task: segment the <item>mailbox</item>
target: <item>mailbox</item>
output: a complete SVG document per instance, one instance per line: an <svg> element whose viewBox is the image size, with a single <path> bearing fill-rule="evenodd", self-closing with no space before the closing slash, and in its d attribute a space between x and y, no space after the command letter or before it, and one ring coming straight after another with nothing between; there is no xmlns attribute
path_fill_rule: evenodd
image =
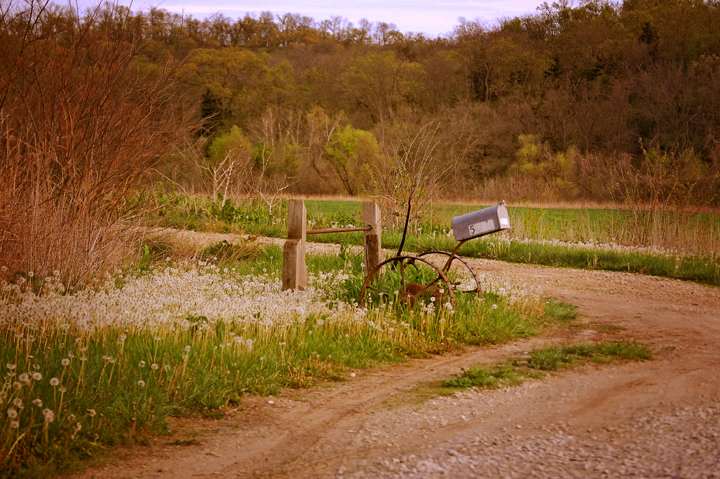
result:
<svg viewBox="0 0 720 479"><path fill-rule="evenodd" d="M506 229L510 229L510 223L507 209L504 203L456 217L453 218L452 225L455 240L462 241L482 236Z"/></svg>

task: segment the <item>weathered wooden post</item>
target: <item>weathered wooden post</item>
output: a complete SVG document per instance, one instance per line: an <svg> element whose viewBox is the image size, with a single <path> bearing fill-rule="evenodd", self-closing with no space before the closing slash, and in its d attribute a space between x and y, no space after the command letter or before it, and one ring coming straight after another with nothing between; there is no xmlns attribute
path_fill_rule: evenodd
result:
<svg viewBox="0 0 720 479"><path fill-rule="evenodd" d="M306 260L306 223L307 213L303 200L289 200L288 217L288 238L283 247L283 290L294 289L304 290L307 286L308 280L308 274Z"/></svg>
<svg viewBox="0 0 720 479"><path fill-rule="evenodd" d="M381 240L381 235L380 210L378 206L375 202L363 202L363 221L365 226L371 226L370 230L365 232L364 239L364 271L366 276L382 261Z"/></svg>

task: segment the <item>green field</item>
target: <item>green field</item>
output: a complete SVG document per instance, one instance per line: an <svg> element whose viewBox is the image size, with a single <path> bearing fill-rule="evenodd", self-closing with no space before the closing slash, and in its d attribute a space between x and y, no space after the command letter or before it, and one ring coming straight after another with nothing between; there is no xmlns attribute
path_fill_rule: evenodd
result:
<svg viewBox="0 0 720 479"><path fill-rule="evenodd" d="M509 211L513 230L470 241L461 248L459 254L512 262L553 266L631 272L689 280L720 286L720 215L716 213L636 212L618 209L575 209L537 208L510 206ZM286 201L279 202L270 215L266 205L255 200L227 201L224 208L219 208L216 200L168 195L158 199L158 214L154 219L158 225L203 231L237 232L276 237L286 236ZM433 207L410 226L404 248L408 252L418 252L430 249L451 250L456 244L450 230L452 217L483 208L479 205L440 204ZM362 225L360 201L306 200L309 229ZM399 248L404 217L383 218L382 245L388 249ZM362 245L362 233L311 235L311 241Z"/></svg>

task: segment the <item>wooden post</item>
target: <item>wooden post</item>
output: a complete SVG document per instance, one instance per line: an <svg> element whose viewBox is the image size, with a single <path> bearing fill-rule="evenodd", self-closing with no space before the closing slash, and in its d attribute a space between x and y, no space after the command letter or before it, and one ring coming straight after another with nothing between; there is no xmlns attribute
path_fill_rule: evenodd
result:
<svg viewBox="0 0 720 479"><path fill-rule="evenodd" d="M382 260L381 241L381 233L380 212L379 208L375 202L363 202L363 221L366 226L372 226L372 230L365 232L364 239L364 269L366 277Z"/></svg>
<svg viewBox="0 0 720 479"><path fill-rule="evenodd" d="M308 274L306 262L306 219L307 215L305 206L303 200L289 200L288 217L288 239L285 243L283 249L283 290L294 289L304 290L307 286L308 280Z"/></svg>

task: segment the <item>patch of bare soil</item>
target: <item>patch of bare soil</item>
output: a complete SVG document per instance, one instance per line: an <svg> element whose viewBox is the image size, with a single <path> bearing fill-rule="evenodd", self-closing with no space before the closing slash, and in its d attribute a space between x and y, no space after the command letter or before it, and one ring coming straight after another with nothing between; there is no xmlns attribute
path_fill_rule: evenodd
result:
<svg viewBox="0 0 720 479"><path fill-rule="evenodd" d="M561 477L720 477L720 289L679 281L632 274L536 267L473 259L477 271L541 286L545 294L577 305L585 326L568 337L568 332L493 347L469 348L465 351L358 373L347 381L305 391L289 391L277 398L253 398L244 402L242 410L220 421L192 423L180 429L199 432L196 440L160 445L75 476L81 478L180 477ZM502 390L468 390L444 397L423 398L417 386L458 373L461 368L515 356L554 341L585 341L632 338L652 345L656 356L653 361L612 366L587 366Z"/></svg>

